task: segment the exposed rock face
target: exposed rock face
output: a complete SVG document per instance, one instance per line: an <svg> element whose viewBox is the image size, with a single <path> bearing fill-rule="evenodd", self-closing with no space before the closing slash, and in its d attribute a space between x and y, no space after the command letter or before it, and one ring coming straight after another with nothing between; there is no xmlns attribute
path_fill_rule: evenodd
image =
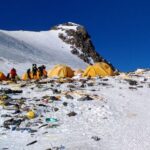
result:
<svg viewBox="0 0 150 150"><path fill-rule="evenodd" d="M94 46L91 41L90 36L84 27L80 25L72 23L68 22L70 23L66 23L56 26L53 27L52 30L61 30L65 32L59 34L59 38L63 40L66 43L71 45L72 50L71 52L75 55L76 55L84 61L89 64L92 64L96 62L105 62L112 66L113 70L115 70L115 68L110 63L97 53Z"/></svg>

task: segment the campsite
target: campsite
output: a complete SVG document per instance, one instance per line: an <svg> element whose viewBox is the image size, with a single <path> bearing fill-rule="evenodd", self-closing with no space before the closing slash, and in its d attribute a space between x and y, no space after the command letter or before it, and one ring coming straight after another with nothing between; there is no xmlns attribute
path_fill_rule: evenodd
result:
<svg viewBox="0 0 150 150"><path fill-rule="evenodd" d="M1 149L20 149L21 146L24 149L49 149L57 150L70 149L99 149L102 144L104 149L112 148L110 149L120 148L128 149L127 143L130 142L130 137L138 138L141 133L137 132L139 127L141 128L143 137L149 128L145 130L143 125L146 125L148 120L144 122L142 126L138 123L149 115L141 116L138 111L140 109L142 110L150 108L142 105L141 98L149 91L150 77L149 79L150 72L145 70L135 72L128 74L120 73L119 75L115 75L107 68L110 73L109 75L103 76L106 72L101 68L102 77L100 75L99 68L96 75L96 70L87 68L83 74L88 74L86 77L81 75L81 69L77 75L72 77L72 69L63 65L57 65L52 68L48 78L37 80L34 79L30 80L20 80L16 83L9 81L1 80L0 89L0 112L1 117L0 126L0 139L2 144L0 146ZM121 133L127 141L124 142L124 145L120 144L120 139L117 144L112 145L116 140ZM130 124L132 121L136 122L133 132L123 133L130 129ZM137 103L136 108L133 103L133 99L137 99ZM139 143L136 143L138 148L141 148ZM147 96L144 101L148 101ZM94 74L93 77L87 76ZM135 127L139 124L138 128Z"/></svg>
<svg viewBox="0 0 150 150"><path fill-rule="evenodd" d="M78 0L74 1L68 0L59 0L55 1L45 0L0 0L0 150L150 150L150 55L150 1L146 0L129 0L123 1L115 0Z"/></svg>

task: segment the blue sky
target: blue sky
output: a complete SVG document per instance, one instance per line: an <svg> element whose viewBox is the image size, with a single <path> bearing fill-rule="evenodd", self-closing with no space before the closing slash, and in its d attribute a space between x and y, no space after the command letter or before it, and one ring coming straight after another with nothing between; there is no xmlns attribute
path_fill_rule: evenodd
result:
<svg viewBox="0 0 150 150"><path fill-rule="evenodd" d="M0 29L13 30L33 30L37 31L50 29L54 25L70 21L84 25L88 31L92 38L93 43L97 51L105 58L111 62L114 66L123 71L131 71L137 68L148 68L150 63L149 64L150 50L150 0L85 0L57 0L53 1L49 0L0 0Z"/></svg>

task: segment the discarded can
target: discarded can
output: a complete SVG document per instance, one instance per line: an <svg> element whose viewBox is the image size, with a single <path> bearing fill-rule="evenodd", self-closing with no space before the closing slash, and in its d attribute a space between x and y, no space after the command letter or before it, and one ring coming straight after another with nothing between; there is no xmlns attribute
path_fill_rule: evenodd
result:
<svg viewBox="0 0 150 150"><path fill-rule="evenodd" d="M54 118L46 118L46 122L52 122L50 123L58 122L58 119Z"/></svg>
<svg viewBox="0 0 150 150"><path fill-rule="evenodd" d="M26 115L28 119L32 119L35 118L35 113L33 111L29 111Z"/></svg>

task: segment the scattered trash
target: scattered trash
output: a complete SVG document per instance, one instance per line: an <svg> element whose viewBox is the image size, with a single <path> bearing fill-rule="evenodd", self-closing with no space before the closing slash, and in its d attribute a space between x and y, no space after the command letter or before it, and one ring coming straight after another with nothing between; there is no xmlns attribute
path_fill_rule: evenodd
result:
<svg viewBox="0 0 150 150"><path fill-rule="evenodd" d="M0 92L4 92L6 94L18 94L24 92L21 90L16 90L6 89L2 89L4 90L0 90Z"/></svg>
<svg viewBox="0 0 150 150"><path fill-rule="evenodd" d="M67 102L63 102L63 105L66 106L69 104Z"/></svg>
<svg viewBox="0 0 150 150"><path fill-rule="evenodd" d="M46 118L45 121L49 123L50 122L51 123L58 122L58 119L54 118Z"/></svg>
<svg viewBox="0 0 150 150"><path fill-rule="evenodd" d="M26 115L28 119L31 119L35 118L35 112L31 111L29 111L29 113L28 111Z"/></svg>
<svg viewBox="0 0 150 150"><path fill-rule="evenodd" d="M44 127L48 125L49 124L45 124L41 126L40 125L39 129Z"/></svg>
<svg viewBox="0 0 150 150"><path fill-rule="evenodd" d="M93 136L90 138L96 141L100 141L102 139L97 136Z"/></svg>
<svg viewBox="0 0 150 150"><path fill-rule="evenodd" d="M26 146L29 146L34 144L37 143L37 140L36 140L32 142L27 144Z"/></svg>
<svg viewBox="0 0 150 150"><path fill-rule="evenodd" d="M78 99L78 101L89 101L94 99L88 95L87 95L85 96L84 96Z"/></svg>
<svg viewBox="0 0 150 150"><path fill-rule="evenodd" d="M13 126L12 131L19 131L23 132L26 131L30 133L34 133L38 131L30 128L25 127L27 128L20 128L14 127Z"/></svg>
<svg viewBox="0 0 150 150"><path fill-rule="evenodd" d="M5 128L10 129L10 126L15 125L15 126L19 126L23 120L21 119L15 119L11 118L11 119L4 121L3 125Z"/></svg>
<svg viewBox="0 0 150 150"><path fill-rule="evenodd" d="M60 99L58 97L54 96L50 96L50 100L54 101L58 101Z"/></svg>
<svg viewBox="0 0 150 150"><path fill-rule="evenodd" d="M68 99L72 99L74 98L70 95L68 94L64 96Z"/></svg>
<svg viewBox="0 0 150 150"><path fill-rule="evenodd" d="M126 80L129 84L130 85L137 85L137 81L129 79L125 79L125 82Z"/></svg>
<svg viewBox="0 0 150 150"><path fill-rule="evenodd" d="M129 87L129 89L133 90L137 90L137 88L135 87Z"/></svg>
<svg viewBox="0 0 150 150"><path fill-rule="evenodd" d="M57 90L58 89L52 89L54 88L50 89L53 91L53 94L60 94L62 92Z"/></svg>
<svg viewBox="0 0 150 150"><path fill-rule="evenodd" d="M67 114L69 117L76 116L78 114L75 112L71 112Z"/></svg>
<svg viewBox="0 0 150 150"><path fill-rule="evenodd" d="M54 110L56 112L60 109L55 107Z"/></svg>

